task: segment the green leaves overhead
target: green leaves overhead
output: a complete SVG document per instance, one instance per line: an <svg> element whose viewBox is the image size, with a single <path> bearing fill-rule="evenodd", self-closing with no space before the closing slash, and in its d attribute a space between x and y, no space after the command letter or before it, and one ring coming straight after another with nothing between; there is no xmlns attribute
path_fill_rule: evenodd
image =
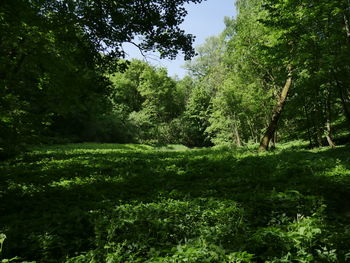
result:
<svg viewBox="0 0 350 263"><path fill-rule="evenodd" d="M8 148L19 148L19 144L32 143L43 137L69 137L69 140L95 140L100 136L98 130L106 130L111 134L116 123L106 117L112 114L111 103L106 99L110 96L109 83L104 73L126 68L116 62L125 55L121 45L126 42L134 43L144 50L158 50L162 57L174 58L178 52L183 52L187 59L194 55L192 44L194 37L178 28L186 14L184 3L199 3L203 0L187 0L167 1L153 0L144 1L70 0L2 0L0 7L0 130L0 153L12 151ZM163 75L157 82L163 82ZM117 122L124 118L120 117Z"/></svg>
<svg viewBox="0 0 350 263"><path fill-rule="evenodd" d="M41 12L52 20L62 25L69 24L77 26L82 30L91 43L93 43L96 49L112 56L123 56L124 52L121 46L122 42L137 42L140 48L144 50L151 50L155 49L159 51L162 57L167 57L174 58L181 49L187 59L195 54L192 48L193 36L184 32L179 27L187 13L183 5L190 2L199 3L203 0L187 0L165 1L158 0L136 1L124 0L120 1L98 0L83 0L75 1L71 0L57 1L50 0L45 2L39 1L33 2L39 7Z"/></svg>

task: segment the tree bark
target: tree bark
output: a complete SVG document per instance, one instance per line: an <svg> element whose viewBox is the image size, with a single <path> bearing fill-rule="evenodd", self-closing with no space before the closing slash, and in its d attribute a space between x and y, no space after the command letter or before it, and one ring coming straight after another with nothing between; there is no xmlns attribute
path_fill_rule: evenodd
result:
<svg viewBox="0 0 350 263"><path fill-rule="evenodd" d="M338 89L339 94L341 101L342 106L343 108L344 114L349 125L350 125L350 111L348 107L347 95L345 94L344 89L344 88L339 81L335 78L336 86Z"/></svg>
<svg viewBox="0 0 350 263"><path fill-rule="evenodd" d="M314 105L313 114L313 118L312 116L313 122L316 146L321 147L324 145L323 140L325 132L324 128L325 118L324 119L325 114L324 109L320 108L320 106ZM324 106L324 104L321 105Z"/></svg>
<svg viewBox="0 0 350 263"><path fill-rule="evenodd" d="M330 120L327 119L326 124L326 138L328 143L331 148L335 148L336 146L332 139L331 134L331 127Z"/></svg>
<svg viewBox="0 0 350 263"><path fill-rule="evenodd" d="M348 19L345 13L344 15L344 19L346 34L348 43L350 43L350 24Z"/></svg>
<svg viewBox="0 0 350 263"><path fill-rule="evenodd" d="M277 131L275 131L274 134L271 139L271 145L270 149L272 149L272 150L276 148L277 138Z"/></svg>
<svg viewBox="0 0 350 263"><path fill-rule="evenodd" d="M242 143L239 133L237 125L236 124L234 130L236 139L236 143L238 147L242 147Z"/></svg>
<svg viewBox="0 0 350 263"><path fill-rule="evenodd" d="M239 125L238 124L239 122L236 117L236 114L234 114L233 119L234 119L233 128L233 132L235 137L236 143L237 146L240 147L242 146L242 142L240 136L238 128Z"/></svg>
<svg viewBox="0 0 350 263"><path fill-rule="evenodd" d="M326 138L328 143L331 148L335 148L336 146L332 138L331 121L331 92L329 91L328 93L326 105Z"/></svg>
<svg viewBox="0 0 350 263"><path fill-rule="evenodd" d="M254 128L252 123L249 118L248 120L247 118L247 123L248 123L251 135L252 140L256 143L258 142L257 134L254 130Z"/></svg>
<svg viewBox="0 0 350 263"><path fill-rule="evenodd" d="M304 97L304 107L303 105L304 113L306 118L307 126L307 132L310 145L310 149L313 145L312 138L310 128L311 124L310 124L308 112L306 106L306 101Z"/></svg>
<svg viewBox="0 0 350 263"><path fill-rule="evenodd" d="M269 144L274 135L278 125L278 122L282 113L288 94L292 84L292 77L291 72L290 70L288 77L284 86L281 93L280 97L279 97L277 105L273 111L273 114L270 122L263 137L260 142L259 151L264 151L268 150Z"/></svg>

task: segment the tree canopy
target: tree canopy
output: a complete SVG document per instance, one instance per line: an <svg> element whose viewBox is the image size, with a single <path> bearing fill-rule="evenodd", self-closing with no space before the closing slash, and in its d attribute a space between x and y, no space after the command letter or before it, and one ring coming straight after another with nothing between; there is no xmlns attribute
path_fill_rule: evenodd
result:
<svg viewBox="0 0 350 263"><path fill-rule="evenodd" d="M348 140L350 121L349 70L350 45L349 6L342 1L323 1L236 0L237 15L233 18L225 18L225 30L217 36L213 36L195 50L192 46L195 37L182 31L180 26L187 12L184 5L188 3L200 3L202 0L150 1L64 0L60 1L26 0L3 0L0 6L0 59L1 95L0 100L1 152L8 152L32 143L50 141L98 141L121 142L175 143L196 147L224 144L240 146L260 142L260 150L275 146L276 141L300 139L309 141L310 146L334 145ZM123 45L126 41L145 51L156 50L163 57L173 58L181 51L187 59L197 54L195 58L185 64L189 75L181 80L169 77L166 70L135 60L129 61L123 60Z"/></svg>
<svg viewBox="0 0 350 263"><path fill-rule="evenodd" d="M94 1L80 0L49 1L37 0L3 0L0 5L0 76L0 126L1 130L0 141L1 152L10 152L24 143L32 143L43 137L59 136L77 140L89 140L100 137L98 130L102 120L104 120L110 106L108 99L110 82L106 76L108 72L125 69L126 63L116 63L125 55L121 45L126 42L133 43L143 50L157 50L161 57L174 58L178 52L182 51L187 59L194 55L192 44L194 36L187 34L179 27L186 13L183 4L191 2L200 4L201 0L185 1L114 1L98 0Z"/></svg>

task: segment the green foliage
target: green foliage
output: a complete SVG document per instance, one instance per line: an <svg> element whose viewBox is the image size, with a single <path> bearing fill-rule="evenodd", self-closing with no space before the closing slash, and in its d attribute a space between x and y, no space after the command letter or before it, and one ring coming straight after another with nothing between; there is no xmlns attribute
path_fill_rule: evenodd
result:
<svg viewBox="0 0 350 263"><path fill-rule="evenodd" d="M305 150L305 143L295 142L271 153L257 153L253 150L221 148L190 150L180 146L154 147L144 145L90 144L70 144L36 148L15 158L0 163L0 208L3 212L0 218L0 232L6 234L7 238L2 247L2 258L19 257L23 260L41 262L289 262L345 262L349 252L348 241L350 237L348 210L350 164L348 148Z"/></svg>
<svg viewBox="0 0 350 263"><path fill-rule="evenodd" d="M0 9L0 57L1 63L0 70L0 157L8 156L21 151L29 145L41 142L64 141L110 141L119 142L132 141L124 109L112 107L110 97L114 95L109 88L110 81L105 77L106 73L125 70L127 63L119 63L124 54L122 43L128 42L134 43L135 38L141 36L138 46L144 50L157 50L162 58L167 57L174 58L181 49L187 59L194 55L192 44L194 37L186 33L178 27L187 13L182 5L191 2L200 4L201 0L185 1L148 1L147 5L138 2L120 1L93 1L79 0L55 1L3 0ZM151 115L163 112L163 116L156 116L162 120L172 118L173 111L177 111L167 98L175 83L166 76L165 70L158 70L157 74L143 72L143 90L149 97L156 95L152 102L147 97L143 101L151 111ZM123 88L121 100L127 102L127 107L134 110L131 99L132 95L126 94ZM157 93L155 89L150 94L148 86L163 85L168 90ZM160 100L160 105L153 102Z"/></svg>
<svg viewBox="0 0 350 263"><path fill-rule="evenodd" d="M277 33L278 37L271 45L262 44L261 48L265 51L264 59L273 65L279 60L293 68L294 85L291 93L291 99L286 109L286 136L289 140L291 134L299 138L308 139L312 146L321 146L329 142L336 133L349 126L345 120L350 120L348 94L348 83L341 78L349 75L349 65L347 53L350 49L349 43L346 37L349 28L346 26L348 18L348 8L343 1L311 1L309 5L302 1L264 1L263 9L269 14L260 21L271 30Z"/></svg>
<svg viewBox="0 0 350 263"><path fill-rule="evenodd" d="M348 62L350 28L348 7L343 1L313 1L309 4L302 1L285 1L237 0L236 4L237 14L234 19L225 18L226 28L222 34L208 39L205 44L197 48L198 56L186 65L190 75L196 80L193 91L199 87L210 95L210 103L202 104L206 109L205 130L200 130L199 134L217 145L221 144L241 146L248 143L259 141L276 109L275 105L280 101L281 92L288 75L292 74L292 87L285 107L278 126L278 131L274 133L279 140L284 141L299 139L308 140L311 147L327 145L334 146L334 141L339 140L340 144L348 139L350 118L349 101L349 60ZM196 127L192 122L189 127Z"/></svg>
<svg viewBox="0 0 350 263"><path fill-rule="evenodd" d="M122 73L115 73L111 78L113 85L110 99L113 106L114 112L119 113L114 115L115 119L121 118L126 127L119 127L123 132L129 136L129 142L134 141L142 143L164 143L166 144L179 142L179 127L182 125L176 120L181 113L184 103L181 99L177 97L178 94L184 98L184 90L177 90L175 81L167 76L167 70L160 68L156 68L144 62L136 60L132 60L129 64L127 69Z"/></svg>
<svg viewBox="0 0 350 263"><path fill-rule="evenodd" d="M185 110L182 117L182 132L182 143L188 146L210 146L211 144L205 131L209 124L208 121L208 117L210 113L210 102L211 98L209 93L203 85L197 84L193 89L187 102Z"/></svg>
<svg viewBox="0 0 350 263"><path fill-rule="evenodd" d="M191 96L198 97L202 94L206 94L207 98L205 102L199 99L194 101L188 100L184 117L188 112L190 116L198 116L191 122L184 120L184 127L188 127L189 139L196 140L191 144L198 145L223 144L241 146L248 143L258 141L268 119L273 105L273 85L268 82L268 78L273 74L273 67L263 62L257 48L260 42L269 41L268 30L258 21L263 15L259 6L262 1L237 1L237 8L239 12L235 20L226 18L226 29L220 36L210 38L201 46L197 48L198 56L185 66L196 81L193 85ZM193 109L195 104L197 108L202 108L200 112Z"/></svg>
<svg viewBox="0 0 350 263"><path fill-rule="evenodd" d="M0 233L0 256L2 256L3 245L6 238L6 235L2 233ZM18 257L14 257L10 259L2 259L0 258L1 259L1 263L5 263L15 261L19 259Z"/></svg>
<svg viewBox="0 0 350 263"><path fill-rule="evenodd" d="M21 150L28 144L43 141L47 138L58 136L87 138L91 135L81 132L90 128L89 123L97 120L99 115L105 110L106 101L104 98L108 84L95 62L100 55L93 52L83 36L82 31L68 22L61 26L51 20L52 17L44 16L38 11L38 7L27 1L5 1L0 8L0 13L4 11L4 17L0 24L2 48L0 54L1 61L0 74L1 78L0 87L1 93L0 124L1 131L0 138L0 155L4 155Z"/></svg>
<svg viewBox="0 0 350 263"><path fill-rule="evenodd" d="M186 13L183 4L202 0L150 1L99 1L92 0L41 1L3 0L0 9L0 157L9 157L32 144L82 141L144 143L149 144L69 144L37 147L0 163L0 248L1 262L32 260L39 262L304 262L347 262L350 257L349 199L350 171L349 147L307 150L305 140L312 146L332 145L333 135L346 138L350 121L349 94L350 17L348 5L342 1L311 1L236 0L238 13L235 19L225 18L226 29L220 36L210 38L198 50L198 56L186 65L191 75L179 81L168 77L165 69L153 67L142 61L123 61L122 43L142 36L137 44L142 50L158 50L161 56L173 58L181 49L187 59L195 54L192 48L193 36L186 34L178 27ZM254 148L270 118L276 100L281 101L280 93L289 72L293 83L277 136L283 140L294 140L269 153L256 153ZM213 144L220 145L211 149L190 150L186 147L205 147Z"/></svg>

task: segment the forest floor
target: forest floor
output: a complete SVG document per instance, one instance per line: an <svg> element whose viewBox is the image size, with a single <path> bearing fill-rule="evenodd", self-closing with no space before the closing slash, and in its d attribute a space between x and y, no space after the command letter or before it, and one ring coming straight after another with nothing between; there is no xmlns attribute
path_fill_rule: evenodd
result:
<svg viewBox="0 0 350 263"><path fill-rule="evenodd" d="M154 147L143 145L86 144L65 145L40 147L9 160L0 162L0 234L1 249L0 262L16 257L12 262L226 262L350 262L350 146L308 150L300 143L288 144L272 152L259 153L253 148L232 149L226 148L198 149L190 150L182 146Z"/></svg>

